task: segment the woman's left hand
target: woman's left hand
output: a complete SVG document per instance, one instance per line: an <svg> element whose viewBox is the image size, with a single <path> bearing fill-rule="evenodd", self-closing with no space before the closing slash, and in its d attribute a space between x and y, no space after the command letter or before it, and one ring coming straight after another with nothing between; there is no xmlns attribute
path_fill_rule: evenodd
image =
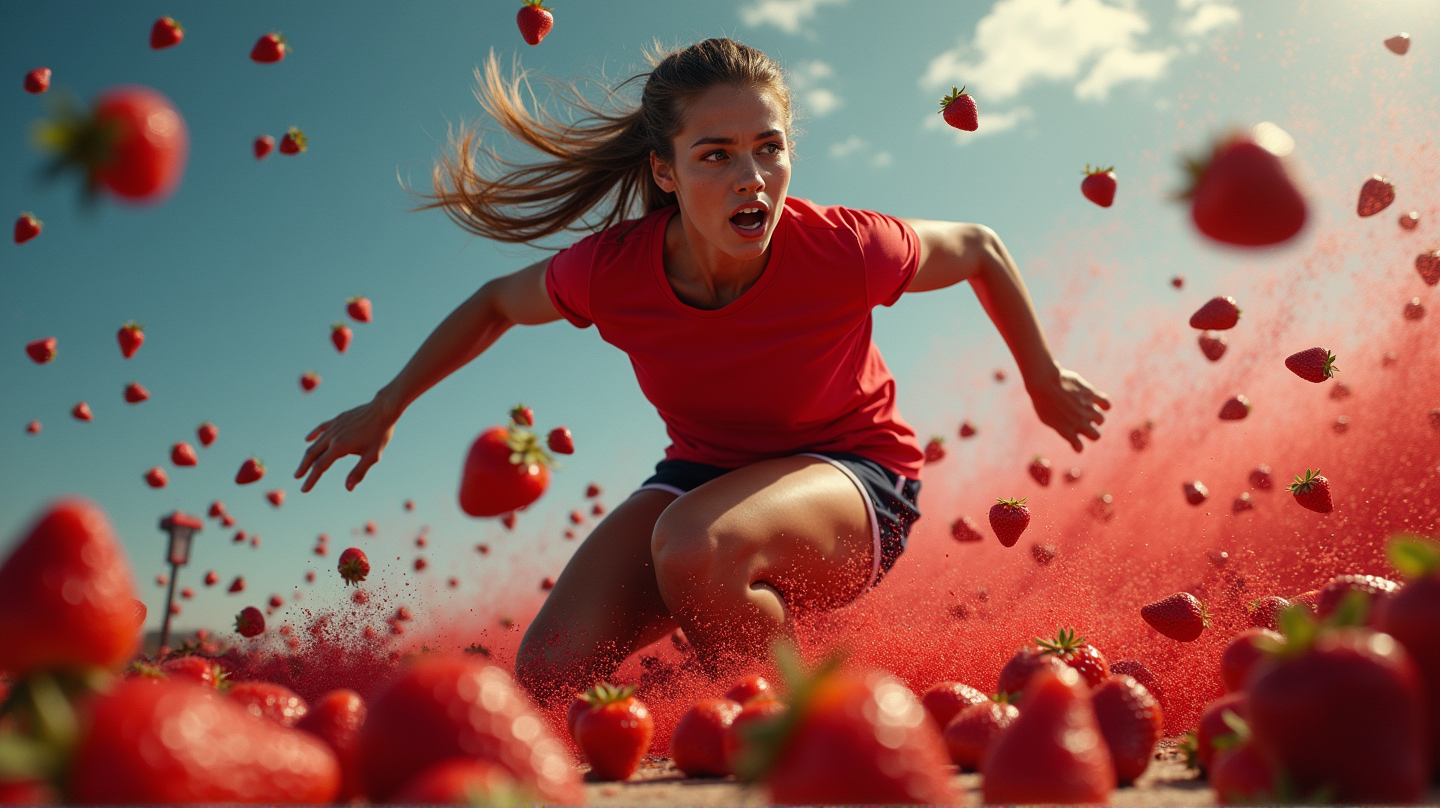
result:
<svg viewBox="0 0 1440 808"><path fill-rule="evenodd" d="M1077 453L1083 450L1080 434L1092 440L1100 439L1100 432L1096 427L1106 420L1101 411L1111 409L1110 398L1090 385L1085 379L1075 372L1060 368L1056 374L1044 379L1026 382L1026 387L1039 418L1070 443Z"/></svg>

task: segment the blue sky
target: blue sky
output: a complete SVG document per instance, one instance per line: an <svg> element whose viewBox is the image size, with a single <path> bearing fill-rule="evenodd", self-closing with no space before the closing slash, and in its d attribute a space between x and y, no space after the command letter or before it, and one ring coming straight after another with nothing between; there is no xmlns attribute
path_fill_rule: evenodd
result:
<svg viewBox="0 0 1440 808"><path fill-rule="evenodd" d="M471 240L436 212L412 213L401 179L423 188L449 124L477 117L472 71L489 50L556 78L625 77L640 69L642 47L732 35L773 55L789 69L803 120L791 194L905 216L985 222L999 232L1022 265L1042 310L1059 304L1080 247L1125 270L1119 312L1166 305L1170 274L1238 259L1199 242L1166 195L1178 185L1177 156L1229 124L1300 117L1305 124L1352 115L1398 64L1378 43L1400 29L1413 36L1405 80L1436 86L1429 44L1440 38L1440 6L1426 0L1233 3L1216 0L1003 0L997 3L857 0L723 0L705 3L556 0L556 29L538 48L523 44L513 23L518 2L199 3L44 3L11 7L0 35L0 73L14 78L0 117L0 211L35 211L46 230L35 242L0 249L0 482L0 548L9 546L44 502L65 492L91 496L109 511L130 551L154 616L162 594L150 581L164 552L155 521L170 508L198 512L218 497L263 544L259 551L236 547L211 523L183 582L197 585L206 568L250 579L252 600L289 591L310 565L326 574L355 527L373 519L407 563L420 525L431 526L433 570L476 571L471 545L484 539L500 548L487 574L503 577L507 559L568 552L558 535L588 482L600 482L610 505L646 475L666 444L661 423L640 394L624 355L564 323L512 331L491 352L419 401L401 422L386 456L354 494L343 491L346 460L309 496L290 477L311 426L370 396L395 373L437 321L485 281L536 259L537 250ZM161 207L79 209L74 186L43 184L28 132L47 100L20 92L20 76L40 64L54 69L54 87L87 99L113 84L149 84L172 98L188 123L192 144L185 181ZM959 418L1001 405L973 381L1011 363L968 288L911 297L877 315L876 338L900 383L900 409L921 432L950 434ZM462 516L453 496L468 442L520 399L535 407L540 426L569 425L580 448L515 534ZM947 130L933 110L950 85L967 83L982 110L978 133ZM1114 163L1121 185L1114 208L1099 210L1077 193L1084 163ZM220 438L193 470L169 467L169 447L206 419L220 426ZM355 293L374 301L375 323L359 325L349 354L336 355L327 334ZM1315 127L1292 131L1312 177L1352 158ZM254 161L249 141L296 125L311 137L308 154ZM224 625L242 603L203 591L180 625ZM282 64L261 66L245 58L254 39L276 29L295 49ZM185 42L161 53L148 50L150 23L168 13L186 26ZM148 343L132 361L120 358L113 332L132 318L147 326ZM35 367L20 348L45 335L59 338L59 359ZM252 454L270 465L264 483L237 489L234 470ZM142 381L154 398L135 407L121 401L128 381ZM322 531L334 535L332 556L312 565L311 542ZM170 486L151 491L141 478L155 464L170 470ZM71 421L67 410L83 398L96 412L93 424ZM319 390L302 397L296 379L308 369L324 377ZM292 494L278 512L262 499L270 487ZM45 426L38 437L23 433L32 418ZM1124 335L1122 316L1107 336Z"/></svg>

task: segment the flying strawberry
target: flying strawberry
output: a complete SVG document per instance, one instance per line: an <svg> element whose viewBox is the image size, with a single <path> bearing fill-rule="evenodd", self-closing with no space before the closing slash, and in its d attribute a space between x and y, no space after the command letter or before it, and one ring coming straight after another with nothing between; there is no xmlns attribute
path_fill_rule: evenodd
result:
<svg viewBox="0 0 1440 808"><path fill-rule="evenodd" d="M54 360L57 353L57 340L51 337L32 341L26 345L25 349L28 356L37 364L45 364Z"/></svg>
<svg viewBox="0 0 1440 808"><path fill-rule="evenodd" d="M939 436L933 436L928 442L924 448L924 463L929 464L936 463L944 459L946 455L943 438Z"/></svg>
<svg viewBox="0 0 1440 808"><path fill-rule="evenodd" d="M301 129L291 126L283 136L278 145L278 152L287 155L294 155L308 151L308 139Z"/></svg>
<svg viewBox="0 0 1440 808"><path fill-rule="evenodd" d="M85 192L89 197L103 188L127 201L143 203L159 202L168 197L180 184L188 155L188 134L184 120L169 100L153 89L135 86L109 89L100 95L88 116L63 107L58 119L42 125L38 131L38 141L57 156L54 170L77 169L85 176Z"/></svg>
<svg viewBox="0 0 1440 808"><path fill-rule="evenodd" d="M1185 283L1185 277L1182 275L1177 275L1172 278L1170 282L1173 288L1177 290L1183 290Z"/></svg>
<svg viewBox="0 0 1440 808"><path fill-rule="evenodd" d="M321 379L320 375L312 371L308 371L301 375L299 382L302 392L309 393L319 386Z"/></svg>
<svg viewBox="0 0 1440 808"><path fill-rule="evenodd" d="M267 134L265 135L257 136L252 143L252 150L257 161L263 161L271 152L275 146L275 139L271 136Z"/></svg>
<svg viewBox="0 0 1440 808"><path fill-rule="evenodd" d="M1249 492L1243 492L1232 501L1232 513L1238 514L1255 508L1255 503Z"/></svg>
<svg viewBox="0 0 1440 808"><path fill-rule="evenodd" d="M981 765L983 797L986 804L1083 803L1106 803L1116 784L1116 773L1100 727L1080 675L1068 667L1057 670L1042 670L1033 677L1022 696L1023 709L1013 723L991 742Z"/></svg>
<svg viewBox="0 0 1440 808"><path fill-rule="evenodd" d="M219 577L217 572L212 570L207 572L203 579L204 585L208 587L217 584L219 581Z"/></svg>
<svg viewBox="0 0 1440 808"><path fill-rule="evenodd" d="M338 567L339 572L346 585L357 585L366 580L371 568L365 553L360 549L352 547L346 549L340 556Z"/></svg>
<svg viewBox="0 0 1440 808"><path fill-rule="evenodd" d="M1233 133L1216 144L1208 160L1186 160L1194 185L1183 195L1191 200L1191 219L1202 234L1219 242L1244 247L1266 246L1287 241L1301 231L1307 218L1307 204L1289 170L1285 159L1293 149L1293 139L1279 127L1267 122L1259 124L1250 131Z"/></svg>
<svg viewBox="0 0 1440 808"><path fill-rule="evenodd" d="M278 508L284 503L286 496L286 491L277 489L266 492L265 497L273 507Z"/></svg>
<svg viewBox="0 0 1440 808"><path fill-rule="evenodd" d="M964 439L972 437L979 432L972 423L967 420L961 423L958 433L960 438Z"/></svg>
<svg viewBox="0 0 1440 808"><path fill-rule="evenodd" d="M1086 175L1081 185L1082 194L1089 200L1101 207L1107 208L1112 205L1117 186L1117 179L1112 166L1103 168L1097 166L1094 170L1087 164L1085 170Z"/></svg>
<svg viewBox="0 0 1440 808"><path fill-rule="evenodd" d="M117 339L122 355L126 359L132 358L145 341L144 327L134 321L129 321L122 326L117 333Z"/></svg>
<svg viewBox="0 0 1440 808"><path fill-rule="evenodd" d="M1384 176L1374 175L1365 181L1361 188L1357 205L1357 212L1360 217L1367 217L1372 216L1386 209L1395 200L1395 187Z"/></svg>
<svg viewBox="0 0 1440 808"><path fill-rule="evenodd" d="M1025 505L1026 498L1012 499L999 498L989 512L989 520L992 528L1004 547L1013 547L1030 523L1030 511Z"/></svg>
<svg viewBox="0 0 1440 808"><path fill-rule="evenodd" d="M203 447L208 447L214 442L218 435L218 429L213 423L207 422L203 422L197 429L197 437Z"/></svg>
<svg viewBox="0 0 1440 808"><path fill-rule="evenodd" d="M1408 52L1410 41L1407 33L1402 32L1383 41L1388 50L1398 55L1404 55Z"/></svg>
<svg viewBox="0 0 1440 808"><path fill-rule="evenodd" d="M999 672L996 687L996 694L1012 701L1017 701L1029 682L1039 670L1047 668L1057 669L1069 666L1056 655L1032 643L1027 643L1016 651Z"/></svg>
<svg viewBox="0 0 1440 808"><path fill-rule="evenodd" d="M368 323L372 321L372 305L370 300L363 296L355 296L347 300L347 314L357 322ZM528 426L533 424L523 424Z"/></svg>
<svg viewBox="0 0 1440 808"><path fill-rule="evenodd" d="M237 473L235 480L237 484L243 485L255 482L262 478L265 473L265 466L259 461L252 457L243 462Z"/></svg>
<svg viewBox="0 0 1440 808"><path fill-rule="evenodd" d="M963 771L969 772L978 770L990 745L996 737L1012 724L1019 715L1019 711L1014 705L1004 701L995 701L987 698L980 703L965 707L944 725L943 737L952 762Z"/></svg>
<svg viewBox="0 0 1440 808"><path fill-rule="evenodd" d="M956 541L964 543L983 541L983 536L969 516L963 516L953 521L951 527L951 536Z"/></svg>
<svg viewBox="0 0 1440 808"><path fill-rule="evenodd" d="M1246 418L1252 409L1252 405L1245 395L1236 395L1225 401L1219 413L1219 419L1224 420L1242 420Z"/></svg>
<svg viewBox="0 0 1440 808"><path fill-rule="evenodd" d="M1096 685L1090 695L1090 700L1110 755L1119 784L1128 784L1137 779L1148 767L1163 730L1164 716L1158 701L1142 684L1132 677L1118 674Z"/></svg>
<svg viewBox="0 0 1440 808"><path fill-rule="evenodd" d="M345 353L352 340L353 332L348 326L342 323L337 323L332 326L331 340L338 352L342 354Z"/></svg>
<svg viewBox="0 0 1440 808"><path fill-rule="evenodd" d="M189 444L185 442L178 442L172 447L171 458L172 463L177 466L196 466L199 462L194 448Z"/></svg>
<svg viewBox="0 0 1440 808"><path fill-rule="evenodd" d="M1077 467L1070 467L1065 473L1064 478L1067 483L1073 484L1082 478L1083 472L1081 468Z"/></svg>
<svg viewBox="0 0 1440 808"><path fill-rule="evenodd" d="M1131 430L1128 437L1133 450L1138 452L1143 451L1149 446L1154 428L1154 422L1147 419L1142 426Z"/></svg>
<svg viewBox="0 0 1440 808"><path fill-rule="evenodd" d="M1415 297L1407 302L1403 310L1404 319L1414 321L1422 319L1425 313L1425 308L1419 297Z"/></svg>
<svg viewBox="0 0 1440 808"><path fill-rule="evenodd" d="M170 17L166 16L155 21L150 34L150 47L154 50L165 49L179 44L184 39L184 30L177 21Z"/></svg>
<svg viewBox="0 0 1440 808"><path fill-rule="evenodd" d="M591 499L599 497L603 492L601 486L598 484L593 482L588 484L585 493L585 497Z"/></svg>
<svg viewBox="0 0 1440 808"><path fill-rule="evenodd" d="M532 46L538 45L553 28L554 20L550 9L546 9L543 5L543 0L524 0L524 4L517 14L517 25L525 42Z"/></svg>
<svg viewBox="0 0 1440 808"><path fill-rule="evenodd" d="M291 49L284 37L277 33L268 33L259 38L253 47L250 56L251 60L260 63L277 63L281 61L287 56Z"/></svg>
<svg viewBox="0 0 1440 808"><path fill-rule="evenodd" d="M1314 347L1293 354L1286 358L1285 363L1286 367L1301 378L1314 383L1320 383L1332 377L1335 373L1339 372L1339 368L1335 366L1336 356L1325 348L1319 347Z"/></svg>
<svg viewBox="0 0 1440 808"><path fill-rule="evenodd" d="M1440 250L1434 250L1418 255L1415 260L1415 267L1424 282L1431 287L1440 284Z"/></svg>
<svg viewBox="0 0 1440 808"><path fill-rule="evenodd" d="M93 414L91 409L86 402L82 401L74 406L71 411L72 417L77 420L87 422L93 421Z"/></svg>
<svg viewBox="0 0 1440 808"><path fill-rule="evenodd" d="M573 454L575 450L572 433L565 427L555 427L547 436L547 446L549 450L557 454L568 455Z"/></svg>
<svg viewBox="0 0 1440 808"><path fill-rule="evenodd" d="M964 131L976 131L978 127L978 107L973 97L965 93L964 88L956 89L952 85L952 92L941 99L939 111L948 125Z"/></svg>
<svg viewBox="0 0 1440 808"><path fill-rule="evenodd" d="M32 94L42 94L49 90L53 70L47 67L39 67L27 72L23 81L23 87L26 92Z"/></svg>
<svg viewBox="0 0 1440 808"><path fill-rule="evenodd" d="M147 401L150 397L149 391L137 382L131 382L125 389L123 395L126 402L131 404L135 404Z"/></svg>
<svg viewBox="0 0 1440 808"><path fill-rule="evenodd" d="M1238 322L1241 312L1238 308L1233 297L1223 296L1218 296L1208 301L1192 315L1189 321L1190 327L1202 330L1227 330L1234 327Z"/></svg>
<svg viewBox="0 0 1440 808"><path fill-rule="evenodd" d="M42 427L39 421L32 421L27 424L26 429L27 434L38 434L42 431Z"/></svg>
<svg viewBox="0 0 1440 808"><path fill-rule="evenodd" d="M145 479L148 485L153 488L164 488L168 483L168 476L164 469L158 467L154 467L145 473Z"/></svg>
<svg viewBox="0 0 1440 808"><path fill-rule="evenodd" d="M38 236L42 230L44 224L29 212L22 212L15 222L14 229L14 243L22 244Z"/></svg>
<svg viewBox="0 0 1440 808"><path fill-rule="evenodd" d="M1257 599L1250 606L1248 611L1250 626L1278 631L1280 616L1290 605L1290 601L1281 597L1272 595Z"/></svg>
<svg viewBox="0 0 1440 808"><path fill-rule="evenodd" d="M936 727L944 728L958 713L971 706L985 703L990 700L985 694L970 686L959 682L948 681L937 683L925 691L920 698L921 703L934 722Z"/></svg>
<svg viewBox="0 0 1440 808"><path fill-rule="evenodd" d="M1251 487L1261 490L1270 490L1274 487L1271 476L1271 469L1268 465L1262 464L1255 467L1249 474L1248 480Z"/></svg>
<svg viewBox="0 0 1440 808"><path fill-rule="evenodd" d="M1096 648L1077 635L1073 628L1061 628L1055 638L1048 640L1037 637L1034 641L1043 653L1052 655L1080 673L1089 686L1096 686L1111 676L1111 670L1103 654Z"/></svg>
<svg viewBox="0 0 1440 808"><path fill-rule="evenodd" d="M1028 470L1031 477L1037 481L1040 485L1048 487L1051 480L1051 464L1049 460L1037 454L1032 461Z"/></svg>
<svg viewBox="0 0 1440 808"><path fill-rule="evenodd" d="M1202 603L1190 593L1180 592L1142 607L1140 616L1154 629L1169 638L1182 642L1191 642L1198 638L1205 628L1209 627L1209 617Z"/></svg>
<svg viewBox="0 0 1440 808"><path fill-rule="evenodd" d="M1329 483L1327 479L1319 474L1320 469L1308 470L1302 475L1297 475L1288 489L1293 495L1296 502L1306 509L1322 514L1329 513L1333 510Z"/></svg>

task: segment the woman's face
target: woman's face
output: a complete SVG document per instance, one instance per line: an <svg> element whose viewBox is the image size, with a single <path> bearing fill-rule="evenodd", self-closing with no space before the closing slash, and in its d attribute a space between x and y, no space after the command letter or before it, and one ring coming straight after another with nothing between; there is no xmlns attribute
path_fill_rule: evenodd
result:
<svg viewBox="0 0 1440 808"><path fill-rule="evenodd" d="M756 259L766 253L786 197L791 168L784 106L774 94L758 87L718 86L693 99L685 108L683 130L674 138L674 164L669 164L652 155L652 173L661 190L675 193L688 230L693 229L718 250L738 260Z"/></svg>

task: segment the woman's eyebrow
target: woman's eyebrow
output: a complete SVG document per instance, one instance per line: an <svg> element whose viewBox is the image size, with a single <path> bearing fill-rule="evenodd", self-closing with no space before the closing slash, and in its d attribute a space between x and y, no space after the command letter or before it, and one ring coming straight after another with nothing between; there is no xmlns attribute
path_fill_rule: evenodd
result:
<svg viewBox="0 0 1440 808"><path fill-rule="evenodd" d="M737 142L734 138L724 137L702 137L693 143L690 149L703 145L733 145ZM781 134L781 130L772 128L764 131L755 136L755 140L762 140L776 136Z"/></svg>

